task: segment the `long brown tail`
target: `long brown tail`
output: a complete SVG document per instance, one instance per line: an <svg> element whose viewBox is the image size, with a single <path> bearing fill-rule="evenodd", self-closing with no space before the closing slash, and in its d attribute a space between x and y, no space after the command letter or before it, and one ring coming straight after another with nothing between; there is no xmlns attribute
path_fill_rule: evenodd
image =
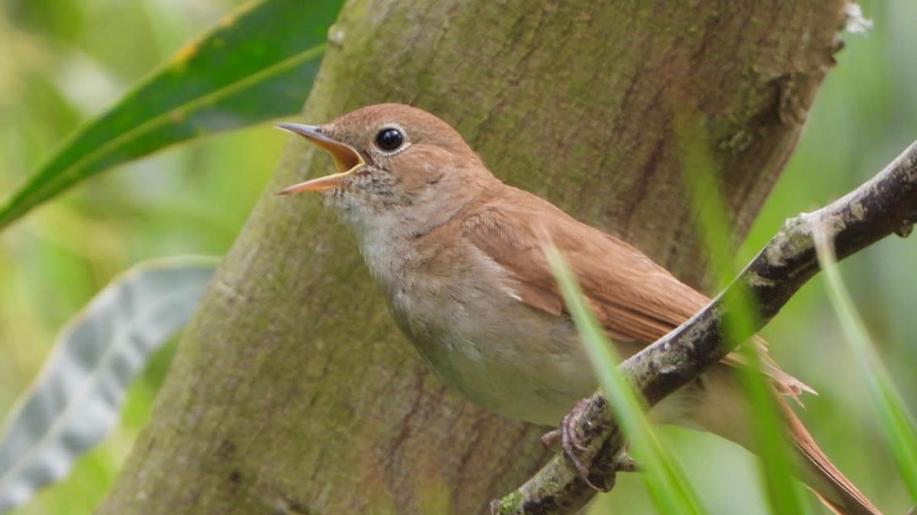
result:
<svg viewBox="0 0 917 515"><path fill-rule="evenodd" d="M784 400L778 398L778 402L782 408L793 443L806 468L803 479L807 484L826 505L836 513L847 515L875 515L881 513L832 463L816 443L800 420Z"/></svg>
<svg viewBox="0 0 917 515"><path fill-rule="evenodd" d="M725 364L709 368L702 377L702 386L682 390L680 396L670 396L654 409L662 422L666 421L665 412L682 414L681 423L688 422L689 426L699 427L739 444L754 453L756 446L749 426L751 409L748 399L742 392L731 370ZM831 462L819 447L785 400L784 396L774 391L775 399L783 413L787 428L798 455L799 478L834 512L846 515L882 514ZM679 418L669 420L679 424Z"/></svg>

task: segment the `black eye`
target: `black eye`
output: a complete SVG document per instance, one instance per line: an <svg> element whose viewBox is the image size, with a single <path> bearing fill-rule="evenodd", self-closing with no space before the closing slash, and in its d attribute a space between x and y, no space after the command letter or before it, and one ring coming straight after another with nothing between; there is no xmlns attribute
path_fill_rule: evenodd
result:
<svg viewBox="0 0 917 515"><path fill-rule="evenodd" d="M390 128L385 128L379 131L375 139L375 143L382 151L393 151L401 147L404 142L404 137L401 131L395 128L388 127Z"/></svg>

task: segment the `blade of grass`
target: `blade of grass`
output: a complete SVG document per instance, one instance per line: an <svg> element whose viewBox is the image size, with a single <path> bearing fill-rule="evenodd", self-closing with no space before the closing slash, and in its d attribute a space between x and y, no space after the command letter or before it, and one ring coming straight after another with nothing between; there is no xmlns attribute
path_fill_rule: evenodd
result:
<svg viewBox="0 0 917 515"><path fill-rule="evenodd" d="M827 292L839 320L850 349L861 368L874 407L880 421L880 425L899 471L911 497L917 499L917 433L914 420L875 350L875 346L845 287L838 271L834 249L828 231L825 227L812 227L819 262L824 275Z"/></svg>
<svg viewBox="0 0 917 515"><path fill-rule="evenodd" d="M298 112L315 76L328 28L335 19L342 0L264 0L249 3L227 15L212 29L186 45L149 77L121 99L106 113L91 121L66 140L52 155L0 208L0 228L5 227L35 207L64 191L74 184L114 166L151 153L176 143Z"/></svg>
<svg viewBox="0 0 917 515"><path fill-rule="evenodd" d="M761 358L752 345L743 345L736 351L749 366L736 368L737 377L752 407L750 425L754 442L757 446L762 479L772 513L789 514L802 514L808 511L798 482L794 480L794 470L792 452L772 389L765 375L760 372L762 368ZM709 150L709 141L706 128L700 125L701 117L692 117L689 110L676 116L676 125L682 161L682 168L696 222L718 290L723 289L738 275L739 269L733 261L733 230L723 215L727 212L717 187L718 181L713 172L717 168ZM724 320L724 331L727 337L731 334L750 334L757 314L748 291L740 287L737 294L728 298L730 316Z"/></svg>
<svg viewBox="0 0 917 515"><path fill-rule="evenodd" d="M621 426L630 444L635 458L643 470L642 477L654 503L660 513L704 513L698 498L675 459L659 439L647 418L642 400L618 369L620 358L590 309L586 307L586 302L572 272L556 247L550 246L546 249L546 256L560 288L568 309L579 332L594 370L607 397L615 418Z"/></svg>

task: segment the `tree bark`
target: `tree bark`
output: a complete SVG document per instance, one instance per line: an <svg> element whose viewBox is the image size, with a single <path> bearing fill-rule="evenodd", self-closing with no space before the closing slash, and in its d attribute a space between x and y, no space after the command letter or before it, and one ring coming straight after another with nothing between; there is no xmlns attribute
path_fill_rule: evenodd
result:
<svg viewBox="0 0 917 515"><path fill-rule="evenodd" d="M744 234L792 150L816 89L833 59L844 2L771 1L651 3L638 1L564 2L548 0L401 0L351 0L330 32L328 52L305 108L308 122L322 122L362 105L394 100L423 107L452 123L504 181L544 195L579 218L619 234L693 284L701 283L703 265L693 233L688 199L681 193L678 147L671 114L674 100L691 103L705 118L724 195L738 234ZM246 513L477 512L532 474L548 455L537 440L544 428L508 421L466 403L439 383L391 321L383 300L364 268L353 240L315 198L281 199L271 194L284 185L329 171L331 163L300 141L292 141L271 183L224 261L182 343L155 404L151 423L140 437L100 513Z"/></svg>

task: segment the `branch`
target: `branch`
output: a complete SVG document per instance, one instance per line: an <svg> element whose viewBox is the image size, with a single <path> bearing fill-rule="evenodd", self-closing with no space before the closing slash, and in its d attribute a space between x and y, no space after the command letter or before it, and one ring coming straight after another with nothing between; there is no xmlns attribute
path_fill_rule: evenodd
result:
<svg viewBox="0 0 917 515"><path fill-rule="evenodd" d="M680 326L620 365L623 372L651 406L694 379L771 320L799 288L819 271L813 236L815 230L831 231L838 259L848 256L893 233L906 237L917 220L917 142L914 142L885 169L855 190L819 210L791 218L737 278L702 310ZM512 493L491 503L492 511L501 514L561 514L575 512L595 494L595 490L585 483L559 452L534 476ZM616 470L622 470L627 463L623 447L625 442L607 407L607 400L597 392L589 401L575 427L587 449L578 458L590 469L589 481L608 490L613 488ZM735 305L729 300L743 292L751 295L759 311L754 325L735 326L748 329L748 334L732 334L725 340L721 327Z"/></svg>

